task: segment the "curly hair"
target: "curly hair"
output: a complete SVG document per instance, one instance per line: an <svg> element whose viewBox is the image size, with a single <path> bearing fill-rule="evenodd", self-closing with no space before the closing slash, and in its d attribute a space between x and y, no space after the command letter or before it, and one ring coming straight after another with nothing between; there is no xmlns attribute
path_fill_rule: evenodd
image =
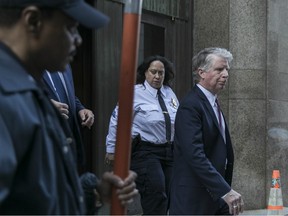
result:
<svg viewBox="0 0 288 216"><path fill-rule="evenodd" d="M145 73L149 68L151 63L154 61L159 61L163 63L165 70L165 75L163 83L163 85L171 86L171 81L173 80L174 76L174 70L173 63L164 57L157 55L153 55L155 56L150 56L145 59L142 64L139 65L137 69L137 77L136 84L144 84L145 80L146 80Z"/></svg>

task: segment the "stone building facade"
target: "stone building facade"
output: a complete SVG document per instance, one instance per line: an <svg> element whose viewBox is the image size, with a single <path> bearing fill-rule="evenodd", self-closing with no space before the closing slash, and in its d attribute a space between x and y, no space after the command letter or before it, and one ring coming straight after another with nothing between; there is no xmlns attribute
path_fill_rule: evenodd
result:
<svg viewBox="0 0 288 216"><path fill-rule="evenodd" d="M205 47L214 46L221 46L229 49L233 53L234 58L229 76L229 83L227 88L220 97L225 105L224 111L227 119L232 137L235 153L235 169L233 183L233 188L243 195L246 209L257 209L266 208L271 184L271 176L274 169L280 170L284 206L288 206L288 169L287 165L288 147L288 66L288 53L286 49L288 45L288 1L282 0L194 0L194 8L193 49L194 53Z"/></svg>

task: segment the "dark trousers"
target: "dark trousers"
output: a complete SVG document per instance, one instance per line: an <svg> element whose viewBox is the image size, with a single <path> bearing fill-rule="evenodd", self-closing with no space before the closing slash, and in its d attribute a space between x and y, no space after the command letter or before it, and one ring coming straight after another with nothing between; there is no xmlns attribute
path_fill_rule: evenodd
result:
<svg viewBox="0 0 288 216"><path fill-rule="evenodd" d="M136 182L137 188L141 196L141 204L143 211L143 215L163 215L167 214L168 204L168 196L169 186L171 178L172 166L173 162L172 145L170 144L162 144L158 145L146 142L141 141L136 147L134 146L132 154L131 163L131 169L135 171L138 175Z"/></svg>

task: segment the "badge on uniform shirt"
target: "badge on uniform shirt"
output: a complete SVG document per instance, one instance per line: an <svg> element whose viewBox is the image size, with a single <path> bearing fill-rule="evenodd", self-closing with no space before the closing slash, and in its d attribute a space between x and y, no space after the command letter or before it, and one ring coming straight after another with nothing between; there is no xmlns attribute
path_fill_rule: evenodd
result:
<svg viewBox="0 0 288 216"><path fill-rule="evenodd" d="M173 98L171 98L171 101L173 108L177 109L177 103L175 99Z"/></svg>

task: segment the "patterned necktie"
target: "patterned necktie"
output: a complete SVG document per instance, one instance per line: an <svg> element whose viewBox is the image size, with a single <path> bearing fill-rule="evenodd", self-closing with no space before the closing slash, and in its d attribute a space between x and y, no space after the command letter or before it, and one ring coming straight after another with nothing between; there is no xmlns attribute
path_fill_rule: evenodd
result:
<svg viewBox="0 0 288 216"><path fill-rule="evenodd" d="M158 95L158 100L162 110L164 117L165 121L166 133L166 138L167 142L170 142L171 140L171 121L170 116L164 101L161 95L161 93L160 88L157 93Z"/></svg>
<svg viewBox="0 0 288 216"><path fill-rule="evenodd" d="M217 105L218 120L218 123L221 130L222 132L222 129L223 131L222 122L221 110L217 97L215 101Z"/></svg>
<svg viewBox="0 0 288 216"><path fill-rule="evenodd" d="M218 121L218 122L221 134L223 138L225 143L226 143L226 139L225 132L224 123L222 117L221 110L218 99L217 100L217 97L215 101L217 105Z"/></svg>

